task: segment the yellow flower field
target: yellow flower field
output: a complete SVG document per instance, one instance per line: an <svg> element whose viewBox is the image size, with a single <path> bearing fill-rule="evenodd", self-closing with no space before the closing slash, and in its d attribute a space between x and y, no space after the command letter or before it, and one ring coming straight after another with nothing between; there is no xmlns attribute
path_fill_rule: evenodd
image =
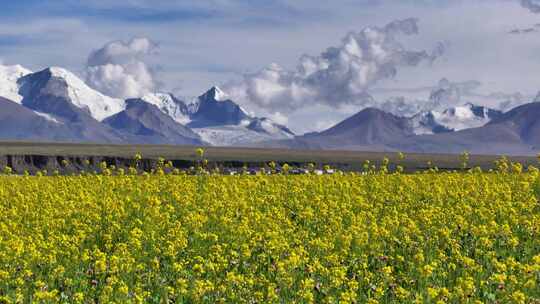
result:
<svg viewBox="0 0 540 304"><path fill-rule="evenodd" d="M40 177L22 176L0 176L0 303L44 302L57 303L420 303L540 303L540 205L537 198L539 187L537 169L525 174L516 167L516 173L471 173L368 174L238 176L188 175L105 176L101 175Z"/></svg>

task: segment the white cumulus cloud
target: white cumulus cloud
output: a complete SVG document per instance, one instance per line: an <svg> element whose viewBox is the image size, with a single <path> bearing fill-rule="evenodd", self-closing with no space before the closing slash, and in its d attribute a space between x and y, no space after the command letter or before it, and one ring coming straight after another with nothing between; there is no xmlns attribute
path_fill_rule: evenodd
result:
<svg viewBox="0 0 540 304"><path fill-rule="evenodd" d="M430 52L423 50L417 51L408 49L397 39L402 35L413 35L418 34L418 19L411 18L392 22L383 27L368 27L358 32L350 32L341 41L340 46L328 48L318 56L303 55L299 60L296 69L288 71L275 63L258 72L244 75L241 80L230 83L224 87L233 97L247 104L273 111L289 111L298 109L311 104L320 104L338 107L350 104L363 105L370 105L375 102L368 93L368 89L381 80L392 78L396 75L400 66L415 66L423 62L431 62L444 53L445 44L440 43Z"/></svg>
<svg viewBox="0 0 540 304"><path fill-rule="evenodd" d="M154 90L156 86L156 82L152 71L144 61L145 56L153 54L158 46L148 38L134 38L129 41L116 41L110 42L101 48L96 50L91 53L87 61L86 80L89 85L102 92L113 97L120 98L131 98L143 96L148 93Z"/></svg>
<svg viewBox="0 0 540 304"><path fill-rule="evenodd" d="M288 121L288 117L284 115L285 114L279 112L275 112L268 115L268 118L277 123L283 125L287 125Z"/></svg>

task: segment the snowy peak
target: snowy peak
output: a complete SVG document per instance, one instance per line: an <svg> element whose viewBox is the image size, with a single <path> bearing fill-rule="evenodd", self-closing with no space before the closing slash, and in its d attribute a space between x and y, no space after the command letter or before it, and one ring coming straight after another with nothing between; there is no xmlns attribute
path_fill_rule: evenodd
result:
<svg viewBox="0 0 540 304"><path fill-rule="evenodd" d="M217 146L242 145L257 142L279 139L287 139L294 138L294 133L284 126L276 123L268 118L251 117L237 104L228 98L227 94L222 91L217 87L213 87L197 98L195 102L188 104L178 99L172 94L157 93L149 94L139 99L147 104L155 105L159 110L181 124L186 125L203 138L207 142ZM128 110L130 108L128 100Z"/></svg>
<svg viewBox="0 0 540 304"><path fill-rule="evenodd" d="M56 67L52 67L35 73L29 74L19 79L18 84L20 87L19 93L23 96L22 104L39 111L51 114L58 114L48 108L47 99L50 103L54 100L57 104L61 102L66 102L86 111L95 119L100 121L107 117L124 110L124 101L106 96L91 88L83 81L74 74L64 69Z"/></svg>
<svg viewBox="0 0 540 304"><path fill-rule="evenodd" d="M458 115L472 117L476 117L491 120L497 118L502 115L501 111L493 109L483 106L478 106L471 103L467 103L463 106L459 107L455 107L453 111L454 115Z"/></svg>
<svg viewBox="0 0 540 304"><path fill-rule="evenodd" d="M82 80L81 80L71 72L65 69L58 67L50 67L44 70L51 74L51 76L56 77L62 78L66 80L66 82L75 84L80 86L80 82L82 82Z"/></svg>
<svg viewBox="0 0 540 304"><path fill-rule="evenodd" d="M184 104L185 108L183 117L188 121L187 126L191 128L202 137L204 141L218 146L241 145L264 141L279 139L288 139L296 136L287 127L278 124L267 118L252 117L239 105L232 101L227 94L215 86L198 97L196 101L188 105ZM163 109L167 107L157 105L159 108L170 115L171 111L168 112ZM159 104L155 100L153 104ZM151 98L142 98L146 100ZM175 120L179 121L176 117Z"/></svg>
<svg viewBox="0 0 540 304"><path fill-rule="evenodd" d="M213 87L201 96L200 95L200 99L206 100L221 101L225 101L230 100L228 95L224 92L218 87L217 86L213 86Z"/></svg>
<svg viewBox="0 0 540 304"><path fill-rule="evenodd" d="M22 77L26 75L31 73L31 71L19 65L13 65L9 66L5 65L0 65L0 96L21 104L23 97L19 93L19 85L17 84L17 80Z"/></svg>
<svg viewBox="0 0 540 304"><path fill-rule="evenodd" d="M175 121L184 125L189 123L191 120L189 116L189 110L187 105L182 101L178 99L170 93L151 93L153 94L148 94L141 98L142 100L155 105L163 112L168 115L172 117Z"/></svg>
<svg viewBox="0 0 540 304"><path fill-rule="evenodd" d="M222 92L219 88L214 87L199 97L197 103L192 108L190 127L205 127L231 125L240 125L247 120L251 120L251 117L237 104L231 100L226 98L226 94Z"/></svg>
<svg viewBox="0 0 540 304"><path fill-rule="evenodd" d="M501 116L503 112L482 106L478 106L468 103L463 105L449 108L439 111L435 110L422 112L416 115L411 118L412 123L415 134L429 134L449 132L480 127Z"/></svg>

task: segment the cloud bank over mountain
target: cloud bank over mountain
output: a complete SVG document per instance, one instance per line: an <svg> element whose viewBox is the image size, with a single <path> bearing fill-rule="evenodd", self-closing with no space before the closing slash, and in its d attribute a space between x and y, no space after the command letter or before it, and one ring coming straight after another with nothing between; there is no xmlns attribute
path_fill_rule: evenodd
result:
<svg viewBox="0 0 540 304"><path fill-rule="evenodd" d="M530 95L524 95L518 92L509 93L503 92L492 92L483 90L484 84L477 80L454 81L447 78L441 78L435 85L415 88L375 88L369 92L378 102L376 107L387 112L400 116L411 116L421 111L437 110L440 111L446 109L465 105L471 103L504 111L531 101L535 97Z"/></svg>
<svg viewBox="0 0 540 304"><path fill-rule="evenodd" d="M405 66L414 67L424 62L431 63L445 52L445 47L444 43L438 43L433 51L419 50L411 50L399 41L399 37L419 34L418 20L414 18L393 21L383 27L371 26L365 28L358 32L350 32L341 41L340 46L328 48L318 56L303 55L299 59L295 70L288 70L276 64L272 64L260 71L244 75L240 81L230 83L224 87L231 95L239 100L252 103L261 108L272 111L295 110L309 105L320 104L338 107L349 104L366 105L373 103L373 99L366 91L381 80L393 78L401 67Z"/></svg>
<svg viewBox="0 0 540 304"><path fill-rule="evenodd" d="M143 96L153 90L156 86L156 82L152 71L145 62L145 57L155 53L157 45L148 38L134 38L126 42L122 41L117 41L109 42L101 48L94 51L90 54L87 61L86 76L86 80L89 85L109 96L120 98L130 98Z"/></svg>

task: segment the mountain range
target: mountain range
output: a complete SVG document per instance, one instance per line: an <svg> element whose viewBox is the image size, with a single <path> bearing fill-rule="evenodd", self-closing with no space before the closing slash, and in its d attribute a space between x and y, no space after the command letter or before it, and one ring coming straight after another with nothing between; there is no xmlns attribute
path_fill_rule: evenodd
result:
<svg viewBox="0 0 540 304"><path fill-rule="evenodd" d="M124 100L109 97L91 88L73 73L61 68L53 67L34 73L20 66L0 66L0 114L0 140L29 140L79 142L165 144L188 145L239 145L270 140L291 138L295 136L289 129L266 118L254 117L228 98L226 94L216 87L211 88L194 102L188 104L171 94L161 93L148 94L139 98Z"/></svg>
<svg viewBox="0 0 540 304"><path fill-rule="evenodd" d="M472 153L522 155L537 154L540 144L540 99L505 112L468 103L447 107L442 107L454 98L456 93L450 89L441 88L432 93L429 103L413 115L400 115L375 108L366 108L326 130L300 135L296 135L284 125L280 125L268 118L252 116L217 87L213 87L189 104L168 93L154 93L136 98L125 100L109 97L93 89L77 76L65 69L52 67L34 73L20 66L0 66L0 140L12 140L117 143L275 147L298 149L325 149L443 153L460 153L466 150Z"/></svg>

